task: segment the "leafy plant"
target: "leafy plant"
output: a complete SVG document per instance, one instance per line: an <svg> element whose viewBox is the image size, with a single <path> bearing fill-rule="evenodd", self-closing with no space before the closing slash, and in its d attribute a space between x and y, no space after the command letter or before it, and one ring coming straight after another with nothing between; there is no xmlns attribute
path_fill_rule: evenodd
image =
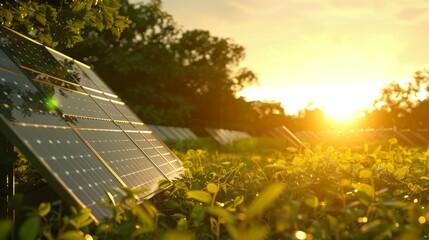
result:
<svg viewBox="0 0 429 240"><path fill-rule="evenodd" d="M310 149L298 149L291 147L283 150L263 151L208 149L191 149L184 152L176 152L186 168L182 179L174 182L160 182L159 186L166 189L149 201L137 202L134 196L143 190L122 189L123 198L116 203L104 203L112 211L112 218L103 220L97 227L89 216L89 209L73 210L70 215L60 218L57 211L52 210L52 204L44 203L37 208L29 211L27 218L19 228L18 235L22 238L72 239L86 238L101 239L417 239L429 236L429 178L428 173L429 149L402 147L393 139L381 147L365 146L358 148L325 148L316 145ZM10 220L1 220L0 225L0 239L4 239L11 228Z"/></svg>

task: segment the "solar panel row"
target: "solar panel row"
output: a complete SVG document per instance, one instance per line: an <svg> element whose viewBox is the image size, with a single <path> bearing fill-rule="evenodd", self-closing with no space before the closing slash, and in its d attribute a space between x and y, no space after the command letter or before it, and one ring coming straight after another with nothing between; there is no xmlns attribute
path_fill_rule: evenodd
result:
<svg viewBox="0 0 429 240"><path fill-rule="evenodd" d="M147 125L160 139L164 141L169 140L181 141L182 140L193 140L197 139L197 137L189 128L175 127L168 126L152 125Z"/></svg>
<svg viewBox="0 0 429 240"><path fill-rule="evenodd" d="M157 182L162 179L172 180L179 177L182 169L181 163L151 131L89 67L5 28L0 28L0 100L1 128L4 134L13 140L13 143L23 149L29 159L63 198L82 207L90 207L94 217L98 220L110 214L108 210L97 204L101 200L107 201L106 192L110 192L117 201L116 190L125 186L131 188L144 188L148 192L137 197L143 198L159 191Z"/></svg>
<svg viewBox="0 0 429 240"><path fill-rule="evenodd" d="M386 141L392 138L395 138L402 144L413 146L429 144L429 135L422 129L418 130L402 129L399 130L391 128L384 128L382 129L362 129L352 130L354 129L340 130L318 131L317 132L307 131L299 131L292 133L300 140L312 144L327 143L332 144L336 143L353 145L358 144ZM293 139L281 127L269 131L266 135L270 137L284 139L293 144Z"/></svg>
<svg viewBox="0 0 429 240"><path fill-rule="evenodd" d="M223 145L227 145L233 142L233 141L245 138L249 138L250 136L248 133L240 131L224 129L207 128L205 129L219 144Z"/></svg>

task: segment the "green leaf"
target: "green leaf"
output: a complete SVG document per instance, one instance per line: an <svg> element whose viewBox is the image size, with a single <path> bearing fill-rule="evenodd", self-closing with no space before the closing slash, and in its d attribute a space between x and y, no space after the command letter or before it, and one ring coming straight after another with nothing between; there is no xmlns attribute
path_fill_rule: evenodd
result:
<svg viewBox="0 0 429 240"><path fill-rule="evenodd" d="M51 209L51 205L52 204L44 202L46 203L41 203L38 208L38 214L42 217L46 216L50 211Z"/></svg>
<svg viewBox="0 0 429 240"><path fill-rule="evenodd" d="M21 226L18 233L19 239L24 239L22 240L29 239L36 239L36 238L39 234L41 230L41 220L39 216L32 216L28 218L27 218Z"/></svg>
<svg viewBox="0 0 429 240"><path fill-rule="evenodd" d="M351 182L349 179L344 179L344 178L340 180L340 186L345 187L346 187L350 186Z"/></svg>
<svg viewBox="0 0 429 240"><path fill-rule="evenodd" d="M372 170L370 169L364 169L360 170L359 174L359 178L371 178L372 176Z"/></svg>
<svg viewBox="0 0 429 240"><path fill-rule="evenodd" d="M195 191L188 191L186 194L188 199L192 199L196 200L200 202L206 203L210 203L212 198L210 194L211 193L209 193L205 191L197 190L193 190Z"/></svg>
<svg viewBox="0 0 429 240"><path fill-rule="evenodd" d="M311 197L307 197L305 201L305 202L309 207L313 208L317 208L319 205L319 200L317 196L309 196Z"/></svg>
<svg viewBox="0 0 429 240"><path fill-rule="evenodd" d="M80 210L78 214L75 218L75 220L79 222L83 222L87 220L89 217L90 219L91 213L91 209L89 208L84 208Z"/></svg>
<svg viewBox="0 0 429 240"><path fill-rule="evenodd" d="M279 183L275 183L267 187L253 203L249 208L247 212L248 217L251 218L260 215L270 206L272 206L273 202L278 198L283 191L284 191L285 187L284 185Z"/></svg>
<svg viewBox="0 0 429 240"><path fill-rule="evenodd" d="M389 144L394 145L398 143L398 140L395 138L391 138L388 140Z"/></svg>
<svg viewBox="0 0 429 240"><path fill-rule="evenodd" d="M3 219L5 220L0 220L0 240L6 240L12 228L13 224L13 222L12 221L8 219Z"/></svg>
<svg viewBox="0 0 429 240"><path fill-rule="evenodd" d="M208 209L207 207L207 212L217 217L221 217L225 223L234 223L235 221L235 219L230 212L229 212L223 208L217 207L209 207Z"/></svg>
<svg viewBox="0 0 429 240"><path fill-rule="evenodd" d="M46 16L42 14L38 13L36 13L35 16L36 20L42 25L45 26L47 21Z"/></svg>
<svg viewBox="0 0 429 240"><path fill-rule="evenodd" d="M193 164L191 161L185 161L181 164L183 164L183 167L188 169L192 168Z"/></svg>
<svg viewBox="0 0 429 240"><path fill-rule="evenodd" d="M353 183L352 186L353 187L359 191L365 193L368 197L373 198L374 194L374 188L370 185L363 183Z"/></svg>
<svg viewBox="0 0 429 240"><path fill-rule="evenodd" d="M73 230L69 230L71 231L67 231L60 235L58 239L61 240L85 240L85 237L84 237L82 232L81 231Z"/></svg>
<svg viewBox="0 0 429 240"><path fill-rule="evenodd" d="M207 186L207 191L213 194L217 193L218 191L219 190L217 185L213 183L209 183Z"/></svg>
<svg viewBox="0 0 429 240"><path fill-rule="evenodd" d="M188 230L188 223L186 219L187 218L182 218L178 220L177 223L176 229L180 231L183 231L184 232Z"/></svg>
<svg viewBox="0 0 429 240"><path fill-rule="evenodd" d="M166 189L172 186L172 184L170 180L165 179L161 179L158 183L159 188L164 189Z"/></svg>
<svg viewBox="0 0 429 240"><path fill-rule="evenodd" d="M143 226L147 227L147 232L153 231L155 228L155 223L154 219L152 219L148 213L139 206L136 208L137 216L140 222Z"/></svg>
<svg viewBox="0 0 429 240"><path fill-rule="evenodd" d="M409 171L409 166L405 166L403 167L402 167L396 170L393 174L394 175L396 179L400 180L404 179L407 175Z"/></svg>
<svg viewBox="0 0 429 240"><path fill-rule="evenodd" d="M193 208L189 217L197 223L199 223L203 221L205 216L205 212L204 207L199 204L196 204Z"/></svg>
<svg viewBox="0 0 429 240"><path fill-rule="evenodd" d="M237 206L243 203L244 199L244 196L237 196L234 200L234 205Z"/></svg>

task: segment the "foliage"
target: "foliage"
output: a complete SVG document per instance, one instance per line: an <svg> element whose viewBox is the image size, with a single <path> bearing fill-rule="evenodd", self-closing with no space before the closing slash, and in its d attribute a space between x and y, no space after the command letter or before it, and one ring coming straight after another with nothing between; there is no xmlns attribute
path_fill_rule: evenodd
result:
<svg viewBox="0 0 429 240"><path fill-rule="evenodd" d="M57 46L70 47L79 42L83 41L83 37L87 31L92 30L102 31L106 30L118 39L122 31L129 26L130 22L127 17L119 14L118 10L122 1L116 0L107 0L99 1L87 0L75 1L67 0L53 1L35 0L31 1L15 0L6 0L1 3L0 14L1 24L16 30L37 39L40 42L48 46L55 47Z"/></svg>
<svg viewBox="0 0 429 240"><path fill-rule="evenodd" d="M20 227L19 234L29 234L50 239L68 239L82 237L97 239L362 239L417 239L429 236L428 181L429 150L404 147L397 145L397 139L391 139L386 146L370 148L366 145L355 152L348 148L340 151L330 147L325 149L316 145L311 150L290 147L285 151L259 151L226 152L199 150L189 150L185 152L177 152L186 168L183 179L176 181L162 193L150 200L137 205L133 196L137 192L124 189L122 201L105 205L111 209L113 217L105 220L97 226L91 223L88 210L73 211L71 215L59 219L49 204L44 203L36 209L31 210L25 222ZM0 229L10 229L10 222L3 219L0 223ZM161 187L170 185L166 182L160 182Z"/></svg>
<svg viewBox="0 0 429 240"><path fill-rule="evenodd" d="M231 39L217 37L204 30L185 30L177 25L171 15L163 10L159 0L152 0L137 4L123 2L119 11L121 15L128 16L132 24L122 32L121 38L117 39L108 33L89 32L84 42L78 44L72 49L65 49L65 53L77 59L94 66L101 76L133 109L145 122L161 125L173 125L177 126L186 125L219 127L233 123L229 128L240 128L251 125L255 114L252 106L243 99L235 96L236 92L257 81L256 75L250 70L239 65L245 56L244 48ZM206 111L208 107L212 111Z"/></svg>
<svg viewBox="0 0 429 240"><path fill-rule="evenodd" d="M373 108L367 112L366 122L367 126L376 127L382 126L386 127L417 128L428 127L424 122L423 114L427 111L428 105L429 79L427 75L429 71L425 70L426 71L418 71L415 73L413 81L401 83L397 82L390 82L383 87L380 98L375 101Z"/></svg>

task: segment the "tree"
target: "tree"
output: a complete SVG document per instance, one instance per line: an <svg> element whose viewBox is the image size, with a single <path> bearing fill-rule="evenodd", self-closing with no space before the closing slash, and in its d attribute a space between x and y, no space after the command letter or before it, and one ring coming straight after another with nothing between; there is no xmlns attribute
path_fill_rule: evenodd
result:
<svg viewBox="0 0 429 240"><path fill-rule="evenodd" d="M309 105L308 107L304 109L299 112L299 119L297 129L302 130L311 130L315 131L326 130L328 126L326 120L325 115L322 109Z"/></svg>
<svg viewBox="0 0 429 240"><path fill-rule="evenodd" d="M75 43L83 41L83 36L88 30L107 31L114 36L118 38L123 30L129 26L130 22L128 18L118 13L118 9L123 1L117 0L57 0L59 1L35 0L30 1L24 0L5 0L1 5L0 14L2 25L9 27L29 36L48 46L53 47L59 46L72 47Z"/></svg>
<svg viewBox="0 0 429 240"><path fill-rule="evenodd" d="M284 125L291 129L295 129L295 125L294 118L290 116L286 116L284 109L279 102L271 102L255 101L251 103L252 107L254 111L254 118L252 124L259 135L262 135L272 129L279 127L284 126Z"/></svg>
<svg viewBox="0 0 429 240"><path fill-rule="evenodd" d="M410 128L418 127L416 125L421 125L422 113L426 112L428 104L426 102L429 89L429 84L428 71L417 71L414 76L414 80L413 81L401 83L397 82L390 82L383 87L380 98L374 102L374 107L367 112L367 116L365 122L368 127L387 127Z"/></svg>
<svg viewBox="0 0 429 240"><path fill-rule="evenodd" d="M194 99L196 105L192 114L200 124L204 123L212 127L226 127L239 119L225 120L229 109L234 109L234 101L243 101L235 97L235 93L244 87L257 82L257 77L253 72L245 68L240 68L239 64L245 56L243 47L235 43L230 39L221 38L213 36L207 31L199 30L191 30L183 33L176 44L172 45L176 60L182 68L180 79L180 84L176 86L186 95L188 99ZM252 109L250 106L246 109Z"/></svg>

